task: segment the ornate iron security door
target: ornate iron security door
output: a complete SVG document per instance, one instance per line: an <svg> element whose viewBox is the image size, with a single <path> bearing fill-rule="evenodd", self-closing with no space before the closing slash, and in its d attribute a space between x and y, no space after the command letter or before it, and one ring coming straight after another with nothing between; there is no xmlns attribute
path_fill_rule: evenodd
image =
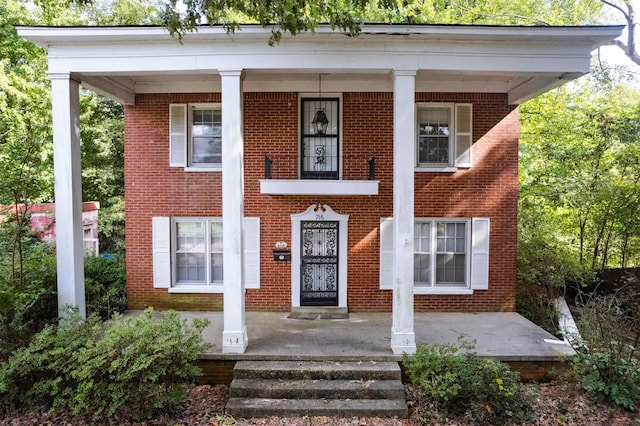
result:
<svg viewBox="0 0 640 426"><path fill-rule="evenodd" d="M339 221L301 221L301 295L300 306L338 306L338 231Z"/></svg>

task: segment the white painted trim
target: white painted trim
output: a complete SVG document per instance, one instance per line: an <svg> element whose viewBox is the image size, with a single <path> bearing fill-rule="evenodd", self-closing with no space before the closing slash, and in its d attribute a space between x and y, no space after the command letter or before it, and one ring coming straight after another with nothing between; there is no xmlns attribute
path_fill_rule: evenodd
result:
<svg viewBox="0 0 640 426"><path fill-rule="evenodd" d="M313 203L305 212L297 214L291 214L292 229L291 240L291 253L292 259L291 263L292 307L300 307L300 269L301 265L300 261L301 253L301 221L339 221L338 270L338 307L347 308L347 284L348 238L347 238L349 214L338 214L328 205L322 205L323 211L320 210L316 211L317 205Z"/></svg>
<svg viewBox="0 0 640 426"><path fill-rule="evenodd" d="M187 172L222 172L222 167L195 167L191 166L189 167L184 167L184 171Z"/></svg>
<svg viewBox="0 0 640 426"><path fill-rule="evenodd" d="M281 195L378 195L379 181L375 180L364 180L360 181L352 180L309 180L305 179L297 180L268 180L260 180L260 193L264 194Z"/></svg>
<svg viewBox="0 0 640 426"><path fill-rule="evenodd" d="M455 167L444 167L440 168L432 167L416 166L415 168L415 172L429 172L433 173L452 172L457 172L459 168Z"/></svg>
<svg viewBox="0 0 640 426"><path fill-rule="evenodd" d="M189 293L216 294L220 294L224 293L224 287L221 283L217 285L203 285L199 286L189 285L180 285L169 288L168 291L170 293L176 293L180 294L185 293Z"/></svg>
<svg viewBox="0 0 640 426"><path fill-rule="evenodd" d="M475 292L471 289L467 288L443 287L434 288L432 287L414 287L414 294L417 295L471 295Z"/></svg>

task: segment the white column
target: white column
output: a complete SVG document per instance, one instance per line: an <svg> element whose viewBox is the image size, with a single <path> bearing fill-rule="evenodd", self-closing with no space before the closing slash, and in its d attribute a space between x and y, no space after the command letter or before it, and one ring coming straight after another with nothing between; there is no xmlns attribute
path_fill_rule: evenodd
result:
<svg viewBox="0 0 640 426"><path fill-rule="evenodd" d="M243 227L244 205L243 166L243 152L242 103L243 99L242 84L242 70L220 71L222 99L222 182L223 228L224 317L224 324L222 349L223 353L245 353L248 342L245 318L245 310L243 264Z"/></svg>
<svg viewBox="0 0 640 426"><path fill-rule="evenodd" d="M58 309L60 314L64 313L63 309L68 305L76 306L82 316L86 316L84 276L84 260L82 214L81 167L80 152L80 128L79 83L71 79L69 74L50 74L52 89L52 106L54 153L55 210L56 230Z"/></svg>
<svg viewBox="0 0 640 426"><path fill-rule="evenodd" d="M414 115L415 107L415 70L394 70L393 177L393 231L394 235L393 256L393 290L392 313L391 346L394 354L414 353L416 349L414 326L413 292L414 222L414 187L415 145L416 135Z"/></svg>

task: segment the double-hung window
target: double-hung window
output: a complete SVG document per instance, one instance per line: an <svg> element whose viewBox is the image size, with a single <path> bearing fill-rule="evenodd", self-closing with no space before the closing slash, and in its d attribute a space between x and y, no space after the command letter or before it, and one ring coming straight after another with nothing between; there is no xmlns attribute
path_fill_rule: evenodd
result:
<svg viewBox="0 0 640 426"><path fill-rule="evenodd" d="M416 131L417 135L416 154L418 169L431 170L454 170L459 167L471 167L472 129L472 104L436 103L419 103L416 107Z"/></svg>
<svg viewBox="0 0 640 426"><path fill-rule="evenodd" d="M190 168L194 170L211 169L220 169L222 159L222 135L221 104L171 104L170 109L170 166Z"/></svg>
<svg viewBox="0 0 640 426"><path fill-rule="evenodd" d="M454 287L467 288L469 284L469 220L424 220L416 220L414 227L414 286L419 287Z"/></svg>
<svg viewBox="0 0 640 426"><path fill-rule="evenodd" d="M184 285L223 285L223 258L222 223L220 219L180 218L175 218L173 222L174 243L174 282L175 286Z"/></svg>
<svg viewBox="0 0 640 426"><path fill-rule="evenodd" d="M153 277L154 288L164 288L177 293L223 293L223 225L220 218L206 217L153 217L152 222ZM256 289L260 287L260 217L245 217L243 237L243 265L245 289Z"/></svg>
<svg viewBox="0 0 640 426"><path fill-rule="evenodd" d="M414 249L413 276L414 294L471 294L476 290L487 290L489 285L489 218L414 218ZM380 225L380 289L393 289L394 250L393 218L381 218Z"/></svg>
<svg viewBox="0 0 640 426"><path fill-rule="evenodd" d="M301 140L300 155L301 179L339 179L340 155L340 148L339 137L340 133L339 122L340 118L339 107L339 98L301 98Z"/></svg>

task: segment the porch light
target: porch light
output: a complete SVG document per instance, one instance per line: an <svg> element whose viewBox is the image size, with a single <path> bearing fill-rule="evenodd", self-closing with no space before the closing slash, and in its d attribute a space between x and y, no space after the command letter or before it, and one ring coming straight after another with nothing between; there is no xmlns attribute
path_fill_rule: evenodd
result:
<svg viewBox="0 0 640 426"><path fill-rule="evenodd" d="M326 131L329 121L323 109L318 109L315 114L312 123L315 134L320 135L325 135Z"/></svg>

